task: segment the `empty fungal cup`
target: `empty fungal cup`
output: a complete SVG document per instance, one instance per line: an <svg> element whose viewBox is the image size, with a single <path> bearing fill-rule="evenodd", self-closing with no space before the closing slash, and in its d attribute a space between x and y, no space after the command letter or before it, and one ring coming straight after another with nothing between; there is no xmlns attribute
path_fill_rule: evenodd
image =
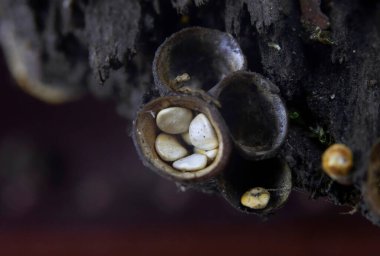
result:
<svg viewBox="0 0 380 256"><path fill-rule="evenodd" d="M266 159L274 156L286 137L288 125L288 118L286 108L282 100L279 95L279 89L271 82L259 74L251 72L240 71L232 74L225 78L209 92L221 103L220 111L228 127L234 142L237 147L245 157L255 160Z"/></svg>
<svg viewBox="0 0 380 256"><path fill-rule="evenodd" d="M160 90L161 94L165 94L171 91L175 91L176 79L185 80L187 81L186 85L192 87L201 89L207 91L232 72L245 69L246 65L245 58L239 45L231 35L217 30L199 27L187 28L175 33L163 42L156 52L153 64L153 74L155 83Z"/></svg>

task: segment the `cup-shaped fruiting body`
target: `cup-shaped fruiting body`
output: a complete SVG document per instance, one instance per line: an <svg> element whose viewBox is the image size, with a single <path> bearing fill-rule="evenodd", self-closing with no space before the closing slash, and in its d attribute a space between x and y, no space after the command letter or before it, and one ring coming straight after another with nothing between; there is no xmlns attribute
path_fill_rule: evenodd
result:
<svg viewBox="0 0 380 256"><path fill-rule="evenodd" d="M380 141L379 139L373 147L371 151L368 168L367 176L367 180L364 184L364 196L365 202L369 211L369 218L380 223L380 165Z"/></svg>
<svg viewBox="0 0 380 256"><path fill-rule="evenodd" d="M143 162L146 166L163 176L176 181L186 183L190 183L203 182L218 175L225 167L229 160L231 148L231 144L227 129L224 122L217 109L213 105L208 103L197 97L184 95L170 96L160 97L144 105L138 113L134 122L133 137L134 143ZM166 134L161 130L157 124L159 113L174 107L191 111L194 116L188 127L190 127L192 122L198 122L195 116L203 115L212 127L212 133L214 133L217 142L211 150L217 150L216 156L210 161L206 153L194 152L194 145L189 145L183 138L188 131L179 133L172 135ZM157 148L157 140L162 138L169 139L171 143L165 141L161 144L161 148ZM174 148L179 148L184 155L178 156ZM174 118L182 118L175 115L170 115ZM163 156L161 149L167 154ZM197 130L202 134L202 128ZM184 147L187 151L186 155L185 153Z"/></svg>
<svg viewBox="0 0 380 256"><path fill-rule="evenodd" d="M242 71L231 74L224 79L209 92L221 103L220 111L230 131L232 137L238 149L242 152L245 157L256 160L269 158L274 156L286 137L288 126L288 119L286 107L279 95L279 89L271 82L259 74L251 72Z"/></svg>
<svg viewBox="0 0 380 256"><path fill-rule="evenodd" d="M334 180L341 184L345 185L349 185L352 183L351 178L351 172L353 165L353 156L352 152L350 148L343 144L334 144L325 150L322 156L322 168L326 174Z"/></svg>
<svg viewBox="0 0 380 256"><path fill-rule="evenodd" d="M287 164L283 161L276 158L258 161L250 161L243 158L236 154L234 154L233 158L219 180L220 190L225 199L234 207L244 212L257 214L263 216L271 213L282 206L287 201L292 189L292 177L291 172Z"/></svg>
<svg viewBox="0 0 380 256"><path fill-rule="evenodd" d="M164 42L157 50L153 64L153 74L155 83L163 95L171 91L175 91L176 82L187 81L186 86L200 88L207 91L215 85L226 76L231 73L240 70L245 69L246 65L245 58L239 45L231 35L217 30L199 27L187 28L175 33L167 39Z"/></svg>

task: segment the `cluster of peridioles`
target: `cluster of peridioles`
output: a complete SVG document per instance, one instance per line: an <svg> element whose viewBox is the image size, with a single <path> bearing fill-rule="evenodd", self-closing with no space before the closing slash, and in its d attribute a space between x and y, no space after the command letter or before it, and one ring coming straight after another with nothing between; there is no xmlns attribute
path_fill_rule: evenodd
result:
<svg viewBox="0 0 380 256"><path fill-rule="evenodd" d="M133 139L144 164L161 175L185 186L196 187L221 194L229 202L238 209L259 214L268 214L283 205L288 197L292 188L291 173L286 163L278 157L277 153L286 136L287 130L287 111L279 95L279 89L270 81L257 73L246 71L246 59L238 43L230 34L207 28L194 27L182 30L169 37L157 50L153 65L153 74L155 83L161 96L145 104L137 114L134 124ZM187 79L180 79L186 74Z"/></svg>
<svg viewBox="0 0 380 256"><path fill-rule="evenodd" d="M179 107L172 107L161 110L158 114L156 118L157 127L163 132L156 137L155 148L157 153L164 161L173 162L172 166L177 170L184 171L197 171L203 169L216 158L219 143L213 127L207 117L202 113L197 114L195 118L193 118L193 114L191 110ZM189 151L193 151L193 153L189 155ZM190 150L185 148L190 146Z"/></svg>

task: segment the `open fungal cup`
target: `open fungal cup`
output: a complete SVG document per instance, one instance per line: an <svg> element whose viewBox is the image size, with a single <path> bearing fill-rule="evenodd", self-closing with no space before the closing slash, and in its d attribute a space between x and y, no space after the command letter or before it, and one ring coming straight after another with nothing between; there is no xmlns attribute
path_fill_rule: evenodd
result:
<svg viewBox="0 0 380 256"><path fill-rule="evenodd" d="M255 160L267 159L274 156L286 137L288 125L288 118L286 108L282 100L279 95L279 89L271 82L259 74L251 72L240 71L232 74L225 78L209 92L221 103L220 111L229 129L232 137L237 147L245 157Z"/></svg>
<svg viewBox="0 0 380 256"><path fill-rule="evenodd" d="M134 128L133 139L136 147L145 165L162 175L173 180L183 182L192 182L205 180L219 174L225 167L228 162L231 148L230 141L224 122L216 108L200 99L192 96L171 96L161 97L154 100L145 105L138 113L134 123Z"/></svg>
<svg viewBox="0 0 380 256"><path fill-rule="evenodd" d="M292 177L291 172L287 164L283 161L276 158L260 161L250 161L242 158L235 154L229 164L225 172L219 180L220 190L225 199L234 207L244 212L253 213L260 215L267 215L284 205L290 195L292 188Z"/></svg>
<svg viewBox="0 0 380 256"><path fill-rule="evenodd" d="M164 41L164 43L157 49L153 65L153 74L155 83L163 94L174 90L173 83L177 78L184 74L188 74L189 78L186 84L188 86L202 89L207 91L232 72L245 69L246 65L245 58L239 45L233 37L227 33L212 29L197 27L190 27L182 30L174 34Z"/></svg>

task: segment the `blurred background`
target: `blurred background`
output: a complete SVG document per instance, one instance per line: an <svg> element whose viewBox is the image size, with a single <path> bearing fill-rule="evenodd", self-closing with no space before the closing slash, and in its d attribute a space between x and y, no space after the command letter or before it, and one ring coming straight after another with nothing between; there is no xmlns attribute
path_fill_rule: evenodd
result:
<svg viewBox="0 0 380 256"><path fill-rule="evenodd" d="M118 116L112 102L102 102L88 96L76 102L58 106L48 105L32 98L20 90L10 76L3 59L0 55L1 90L0 95L0 255L193 255L198 254L243 255L344 255L376 255L380 249L380 229L358 215L347 214L351 209L332 205L324 200L309 200L308 195L294 192L286 206L267 220L239 213L233 209L221 198L193 191L182 192L171 182L165 180L144 168L139 160L129 136L130 122Z"/></svg>

